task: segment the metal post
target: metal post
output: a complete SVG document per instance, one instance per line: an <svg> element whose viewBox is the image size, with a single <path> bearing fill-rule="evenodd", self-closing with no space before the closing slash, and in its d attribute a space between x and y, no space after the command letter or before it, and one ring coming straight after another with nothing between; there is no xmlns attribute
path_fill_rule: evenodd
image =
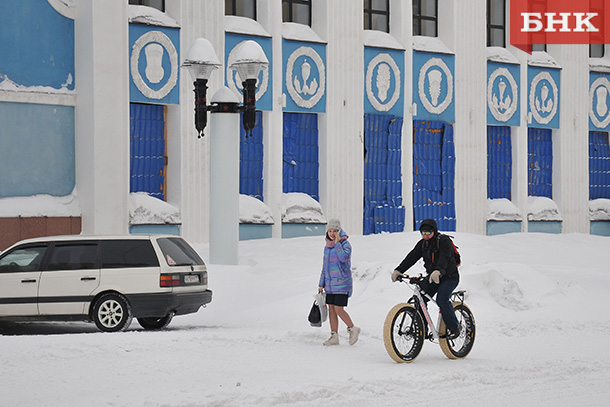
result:
<svg viewBox="0 0 610 407"><path fill-rule="evenodd" d="M240 120L238 108L239 101L228 87L224 87L215 93L211 101L213 106L210 121L211 152L210 161L210 262L214 264L238 265L239 219L239 152Z"/></svg>

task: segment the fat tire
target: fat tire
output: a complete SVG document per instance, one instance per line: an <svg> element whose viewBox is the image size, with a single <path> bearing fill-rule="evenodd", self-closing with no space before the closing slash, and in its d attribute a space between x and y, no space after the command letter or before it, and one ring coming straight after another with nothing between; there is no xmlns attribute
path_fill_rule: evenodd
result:
<svg viewBox="0 0 610 407"><path fill-rule="evenodd" d="M105 293L94 303L92 314L93 319L98 329L104 332L113 332L124 331L130 326L133 316L131 306L126 298L122 295L118 293Z"/></svg>
<svg viewBox="0 0 610 407"><path fill-rule="evenodd" d="M383 332L385 348L389 356L395 361L399 363L412 363L421 351L424 341L424 324L420 314L412 305L405 303L401 303L393 307L386 316ZM398 333L400 327L405 321L409 324L409 332L405 334ZM405 341L407 346L406 349L401 349L405 343L396 343Z"/></svg>
<svg viewBox="0 0 610 407"><path fill-rule="evenodd" d="M476 325L474 317L471 311L466 305L461 302L453 302L453 306L460 326L460 334L458 338L452 339L447 338L446 335L447 331L445 323L442 319L439 328L439 333L441 337L439 341L440 346L444 354L450 359L459 359L464 358L469 354L473 347L476 334Z"/></svg>
<svg viewBox="0 0 610 407"><path fill-rule="evenodd" d="M146 330L160 330L168 326L172 320L174 315L173 313L169 313L169 314L163 317L153 317L137 318L138 323Z"/></svg>

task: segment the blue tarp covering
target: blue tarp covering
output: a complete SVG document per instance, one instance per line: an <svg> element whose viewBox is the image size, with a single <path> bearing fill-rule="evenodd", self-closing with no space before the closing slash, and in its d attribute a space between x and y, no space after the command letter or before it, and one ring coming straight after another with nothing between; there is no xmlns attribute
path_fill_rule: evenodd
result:
<svg viewBox="0 0 610 407"><path fill-rule="evenodd" d="M145 192L164 201L165 161L165 138L164 105L157 105L130 103L130 192Z"/></svg>
<svg viewBox="0 0 610 407"><path fill-rule="evenodd" d="M610 149L608 133L604 132L591 131L589 134L589 181L590 187L589 198L590 200L602 198L610 199Z"/></svg>
<svg viewBox="0 0 610 407"><path fill-rule="evenodd" d="M242 119L242 126L240 126L240 183L239 188L240 194L251 196L263 201L263 138L262 115L262 111L256 111L256 124L251 137L246 138L246 134L243 128L243 114L241 115Z"/></svg>
<svg viewBox="0 0 610 407"><path fill-rule="evenodd" d="M317 114L303 113L283 113L283 193L298 192L305 193L319 201L319 181L318 136L318 122Z"/></svg>
<svg viewBox="0 0 610 407"><path fill-rule="evenodd" d="M512 158L511 135L511 130L509 126L487 126L488 141L487 148L488 161L487 168L487 194L489 199L497 199L502 198L511 199Z"/></svg>
<svg viewBox="0 0 610 407"><path fill-rule="evenodd" d="M365 114L365 146L364 169L364 234L387 232L399 232L404 230L405 209L402 205L401 152L401 138L403 118L391 115Z"/></svg>
<svg viewBox="0 0 610 407"><path fill-rule="evenodd" d="M528 196L546 197L552 199L552 164L553 160L552 137L552 129L528 128Z"/></svg>
<svg viewBox="0 0 610 407"><path fill-rule="evenodd" d="M454 231L456 227L454 185L455 173L455 153L453 141L453 128L451 124L438 121L414 121L413 168L414 181L413 186L414 226L417 230L424 219L431 218L436 220L439 230Z"/></svg>

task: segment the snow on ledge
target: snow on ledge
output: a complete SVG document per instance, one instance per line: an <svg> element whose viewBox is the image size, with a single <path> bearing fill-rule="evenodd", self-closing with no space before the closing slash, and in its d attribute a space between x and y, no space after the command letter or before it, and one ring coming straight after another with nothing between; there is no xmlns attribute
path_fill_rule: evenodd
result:
<svg viewBox="0 0 610 407"><path fill-rule="evenodd" d="M327 223L323 213L321 205L317 201L307 194L303 193L283 193L282 218L282 223Z"/></svg>
<svg viewBox="0 0 610 407"><path fill-rule="evenodd" d="M487 199L487 219L493 221L521 221L522 219L521 213L518 207L509 200L505 198L499 199Z"/></svg>
<svg viewBox="0 0 610 407"><path fill-rule="evenodd" d="M70 195L62 196L53 196L45 194L23 197L10 197L0 199L0 217L77 217L81 216L81 211L76 189L74 189Z"/></svg>
<svg viewBox="0 0 610 407"><path fill-rule="evenodd" d="M227 32L248 35L260 36L265 37L271 37L271 35L255 20L245 17L239 16L225 15L224 18L225 31Z"/></svg>
<svg viewBox="0 0 610 407"><path fill-rule="evenodd" d="M246 195L240 194L239 199L239 222L247 224L274 224L274 222L270 208L265 203L254 197Z"/></svg>
<svg viewBox="0 0 610 407"><path fill-rule="evenodd" d="M129 216L131 225L156 224L181 224L180 212L176 207L166 202L151 196L143 192L129 193Z"/></svg>
<svg viewBox="0 0 610 407"><path fill-rule="evenodd" d="M401 50L405 49L395 38L388 33L382 31L374 30L364 30L363 35L363 42L365 46Z"/></svg>
<svg viewBox="0 0 610 407"><path fill-rule="evenodd" d="M528 221L560 221L563 219L555 202L549 198L545 197L537 197L529 196L527 204L528 217Z"/></svg>
<svg viewBox="0 0 610 407"><path fill-rule="evenodd" d="M528 55L528 66L534 66L546 68L561 68L554 58L550 56L547 52L543 51L533 51L531 55Z"/></svg>
<svg viewBox="0 0 610 407"><path fill-rule="evenodd" d="M494 47L487 47L487 60L491 62L503 63L514 64L518 64L520 63L516 56L515 56L508 50L506 48L493 46Z"/></svg>
<svg viewBox="0 0 610 407"><path fill-rule="evenodd" d="M57 89L49 86L24 86L16 83L9 79L7 75L0 76L0 90L15 92L24 92L39 93L52 94L75 95L77 91L66 88L73 83L73 77L69 73L65 83L61 85L61 89Z"/></svg>
<svg viewBox="0 0 610 407"><path fill-rule="evenodd" d="M413 36L413 50L416 51L435 53L450 54L454 54L441 40L435 37L421 36Z"/></svg>
<svg viewBox="0 0 610 407"><path fill-rule="evenodd" d="M324 41L307 25L296 23L286 22L282 24L282 35L284 39L290 40L323 43L327 43Z"/></svg>
<svg viewBox="0 0 610 407"><path fill-rule="evenodd" d="M128 5L128 22L131 23L173 28L181 28L177 21L173 19L163 12L155 8L146 6L134 5Z"/></svg>
<svg viewBox="0 0 610 407"><path fill-rule="evenodd" d="M591 200L589 202L589 210L590 220L595 221L610 221L610 199L603 199L599 199Z"/></svg>
<svg viewBox="0 0 610 407"><path fill-rule="evenodd" d="M610 58L606 57L601 57L603 58L589 58L589 64L590 70L595 72L610 73Z"/></svg>

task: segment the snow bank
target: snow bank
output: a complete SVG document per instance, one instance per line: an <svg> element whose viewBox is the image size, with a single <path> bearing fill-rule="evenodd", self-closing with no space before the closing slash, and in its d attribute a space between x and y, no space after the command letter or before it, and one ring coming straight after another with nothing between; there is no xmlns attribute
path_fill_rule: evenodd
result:
<svg viewBox="0 0 610 407"><path fill-rule="evenodd" d="M266 37L271 37L271 35L255 20L246 17L227 15L224 16L225 31L228 32L248 35L252 35Z"/></svg>
<svg viewBox="0 0 610 407"><path fill-rule="evenodd" d="M130 193L129 200L129 210L130 224L134 225L149 224L181 224L180 214L179 209L168 203L149 195L144 192L138 192L136 193Z"/></svg>
<svg viewBox="0 0 610 407"><path fill-rule="evenodd" d="M270 208L264 203L258 199L247 195L240 195L239 200L239 219L240 223L255 224L273 224L274 222Z"/></svg>
<svg viewBox="0 0 610 407"><path fill-rule="evenodd" d="M597 199L589 201L589 208L590 220L598 221L601 220L610 220L610 199Z"/></svg>
<svg viewBox="0 0 610 407"><path fill-rule="evenodd" d="M42 217L46 216L51 217L76 217L81 216L81 211L76 189L74 189L70 195L62 196L54 196L43 194L25 197L12 197L0 199L0 217Z"/></svg>
<svg viewBox="0 0 610 407"><path fill-rule="evenodd" d="M555 202L549 198L543 197L535 197L529 196L527 206L528 204L528 221L561 221L562 219L557 206Z"/></svg>
<svg viewBox="0 0 610 407"><path fill-rule="evenodd" d="M283 193L282 220L283 223L326 223L322 208L320 204L310 196L304 193Z"/></svg>
<svg viewBox="0 0 610 407"><path fill-rule="evenodd" d="M522 217L519 208L515 205L509 200L505 198L499 199L487 199L487 219L495 221L521 221Z"/></svg>
<svg viewBox="0 0 610 407"><path fill-rule="evenodd" d="M510 51L503 47L497 47L487 47L487 57L488 61L500 63L519 64L519 61Z"/></svg>
<svg viewBox="0 0 610 407"><path fill-rule="evenodd" d="M553 68L561 68L554 58L550 56L547 52L541 51L533 51L531 55L528 56L528 65L533 66Z"/></svg>

